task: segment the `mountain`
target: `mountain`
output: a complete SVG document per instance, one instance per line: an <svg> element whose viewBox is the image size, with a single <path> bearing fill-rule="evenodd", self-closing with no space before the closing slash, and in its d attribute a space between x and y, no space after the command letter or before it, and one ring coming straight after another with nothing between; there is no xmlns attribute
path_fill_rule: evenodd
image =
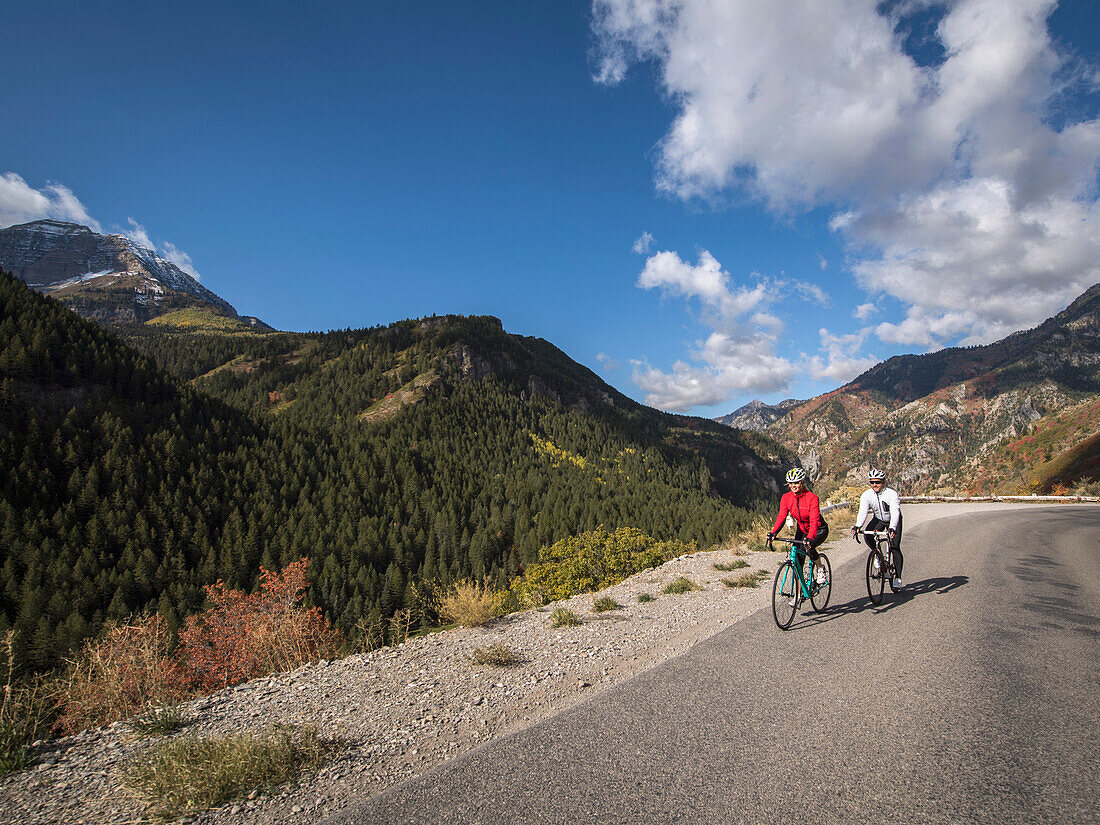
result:
<svg viewBox="0 0 1100 825"><path fill-rule="evenodd" d="M101 235L79 224L50 220L42 220L0 229L0 266L39 291L51 295L84 317L103 322L141 323L169 312L190 307L204 307L224 317L238 318L236 309L174 264L122 235Z"/></svg>
<svg viewBox="0 0 1100 825"><path fill-rule="evenodd" d="M636 527L651 536L709 547L750 523L753 510L773 507L789 453L764 435L738 432L703 419L669 415L632 402L544 340L508 334L496 318L453 316L402 321L388 326L317 334L244 332L212 326L145 324L109 332L0 272L0 632L15 627L18 660L45 669L105 624L142 611L157 611L175 625L203 605L203 586L220 579L233 588L255 589L261 565L274 570L305 557L310 559L310 599L352 640L383 626L396 610L409 609L417 623L431 624L435 587L471 577L504 586L555 541L596 528Z"/></svg>
<svg viewBox="0 0 1100 825"><path fill-rule="evenodd" d="M1100 283L1086 291L1065 310L1036 327L988 345L946 349L923 355L897 356L877 365L841 388L789 407L762 430L797 453L814 478L827 485L861 483L868 465L885 467L904 492L1034 492L1098 479L1095 436L1100 430L1095 402L1100 394ZM1049 465L1047 474L1035 472L1037 465Z"/></svg>
<svg viewBox="0 0 1100 825"><path fill-rule="evenodd" d="M768 405L761 401L755 400L727 415L713 419L719 423L737 429L763 432L771 425L785 416L788 411L806 402L793 399L787 399L776 405Z"/></svg>

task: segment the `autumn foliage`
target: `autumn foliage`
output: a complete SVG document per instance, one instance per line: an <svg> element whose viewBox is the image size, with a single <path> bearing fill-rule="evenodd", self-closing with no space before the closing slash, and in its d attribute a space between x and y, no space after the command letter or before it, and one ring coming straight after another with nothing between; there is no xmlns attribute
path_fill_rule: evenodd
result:
<svg viewBox="0 0 1100 825"><path fill-rule="evenodd" d="M200 690L214 690L274 672L290 670L304 663L335 655L338 639L318 608L304 608L299 603L307 586L308 559L303 559L277 573L261 568L261 587L259 593L247 594L228 588L221 580L205 588L211 606L200 614L190 617L179 635L181 660L194 687Z"/></svg>
<svg viewBox="0 0 1100 825"><path fill-rule="evenodd" d="M229 588L221 580L205 588L210 605L198 615L190 616L175 645L162 617L154 615L128 625L112 625L101 638L87 643L77 657L70 661L59 694L60 720L57 727L63 734L125 718L155 707L335 655L340 639L316 607L307 608L300 604L307 586L308 560L303 559L278 573L261 568L261 587L258 593L248 594Z"/></svg>

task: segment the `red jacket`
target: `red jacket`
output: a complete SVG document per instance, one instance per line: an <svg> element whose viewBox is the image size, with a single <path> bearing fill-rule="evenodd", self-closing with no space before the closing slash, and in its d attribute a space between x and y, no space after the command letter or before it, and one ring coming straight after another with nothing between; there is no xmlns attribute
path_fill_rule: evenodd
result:
<svg viewBox="0 0 1100 825"><path fill-rule="evenodd" d="M782 496L778 515L772 532L776 533L782 528L786 515L790 514L807 539L812 541L816 536L822 522L819 499L815 493L805 489L796 495L793 491L789 491Z"/></svg>

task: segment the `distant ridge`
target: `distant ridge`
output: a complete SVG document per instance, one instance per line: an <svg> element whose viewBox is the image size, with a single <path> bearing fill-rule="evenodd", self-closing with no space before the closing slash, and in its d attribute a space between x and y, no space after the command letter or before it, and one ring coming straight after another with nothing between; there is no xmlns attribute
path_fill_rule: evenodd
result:
<svg viewBox="0 0 1100 825"><path fill-rule="evenodd" d="M141 323L169 312L195 306L206 307L220 315L238 318L235 308L167 259L122 235L102 235L81 224L52 220L41 220L0 229L0 266L39 291L53 296L86 318L104 322Z"/></svg>
<svg viewBox="0 0 1100 825"><path fill-rule="evenodd" d="M927 354L896 356L874 366L844 386L804 402L784 402L774 408L757 401L717 420L735 427L760 430L796 452L812 477L827 484L860 483L869 464L885 467L904 492L1041 492L1100 480L1100 462L1097 458L1100 421L1094 413L1100 394L1100 287L1098 283L1083 293L1064 310L1031 330L1020 331L988 345L950 348Z"/></svg>
<svg viewBox="0 0 1100 825"><path fill-rule="evenodd" d="M806 402L794 399L787 399L776 405L768 405L761 401L755 400L727 415L713 419L717 422L738 429L764 432L770 426L785 416L789 410L797 407Z"/></svg>

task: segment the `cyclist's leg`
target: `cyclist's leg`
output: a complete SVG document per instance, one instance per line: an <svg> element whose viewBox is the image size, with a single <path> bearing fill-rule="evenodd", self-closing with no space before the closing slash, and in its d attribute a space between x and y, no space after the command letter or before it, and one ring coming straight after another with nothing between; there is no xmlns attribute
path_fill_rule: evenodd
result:
<svg viewBox="0 0 1100 825"><path fill-rule="evenodd" d="M893 553L895 565L895 575L900 579L902 575L903 557L901 550L901 545L903 522L903 517L899 516L899 520L891 546Z"/></svg>

